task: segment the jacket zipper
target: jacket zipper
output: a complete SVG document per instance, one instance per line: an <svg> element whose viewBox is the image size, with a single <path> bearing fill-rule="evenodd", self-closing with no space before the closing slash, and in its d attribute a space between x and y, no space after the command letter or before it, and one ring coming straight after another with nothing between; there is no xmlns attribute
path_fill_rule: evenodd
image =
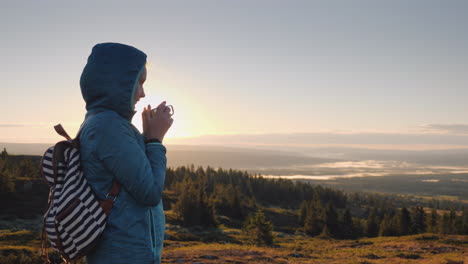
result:
<svg viewBox="0 0 468 264"><path fill-rule="evenodd" d="M153 252L155 247L154 234L154 225L153 221L154 221L152 210L152 208L150 208L150 232L151 230L150 234L151 238L150 237L151 241L152 250Z"/></svg>

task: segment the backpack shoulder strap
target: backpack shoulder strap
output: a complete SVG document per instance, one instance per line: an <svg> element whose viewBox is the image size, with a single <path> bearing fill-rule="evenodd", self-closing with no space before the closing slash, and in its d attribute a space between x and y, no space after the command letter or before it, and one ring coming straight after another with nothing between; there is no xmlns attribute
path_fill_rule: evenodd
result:
<svg viewBox="0 0 468 264"><path fill-rule="evenodd" d="M104 210L107 216L109 214L115 200L119 193L121 186L122 185L115 180L113 180L111 188L106 196L104 200L99 201L99 202L101 206ZM82 124L76 136L73 140L74 143L76 148L79 149L80 143L79 141L80 137L80 133L86 122L93 116L100 112L103 112L103 110L99 111L97 111L89 115Z"/></svg>
<svg viewBox="0 0 468 264"><path fill-rule="evenodd" d="M61 124L57 124L59 125L55 125L54 128L58 134L63 136L68 140L72 140L68 134L62 126Z"/></svg>
<svg viewBox="0 0 468 264"><path fill-rule="evenodd" d="M98 113L103 111L96 111L88 116L81 125L76 136L75 135L75 139L72 139L65 130L61 124L55 125L54 128L56 132L60 135L64 137L68 140L78 141L81 130L86 122L93 116Z"/></svg>

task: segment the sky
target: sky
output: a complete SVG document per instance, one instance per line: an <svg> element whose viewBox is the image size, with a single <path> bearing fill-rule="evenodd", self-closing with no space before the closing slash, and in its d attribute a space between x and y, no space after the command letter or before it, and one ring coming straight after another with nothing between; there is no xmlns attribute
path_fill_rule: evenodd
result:
<svg viewBox="0 0 468 264"><path fill-rule="evenodd" d="M146 96L138 102L132 123L141 130L141 112L146 104L157 106L163 99L174 107L174 122L164 140L169 143L208 136L261 135L282 134L282 140L293 134L332 135L354 134L359 140L351 141L349 136L335 144L357 144L413 144L432 144L432 138L438 138L434 144L463 146L468 134L468 26L468 1L395 0L389 1L335 1L213 0L190 1L4 1L0 10L0 26L2 34L0 74L1 90L0 142L25 143L51 143L63 139L52 127L60 122L71 135L75 135L84 118L86 111L78 80L93 46L103 42L118 42L134 46L147 54L150 65L144 87ZM432 134L427 141L420 142L418 135ZM312 144L322 143L320 137L312 137L318 139L306 142ZM393 139L379 142L382 134Z"/></svg>

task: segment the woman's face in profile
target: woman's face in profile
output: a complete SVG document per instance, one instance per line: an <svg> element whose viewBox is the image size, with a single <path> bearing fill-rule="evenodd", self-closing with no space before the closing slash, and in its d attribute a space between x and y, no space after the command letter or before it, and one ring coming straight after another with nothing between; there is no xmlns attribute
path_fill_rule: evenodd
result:
<svg viewBox="0 0 468 264"><path fill-rule="evenodd" d="M137 87L135 90L134 99L134 105L140 100L138 99L145 97L144 89L143 88L143 84L146 80L147 72L146 65L142 73L138 82Z"/></svg>

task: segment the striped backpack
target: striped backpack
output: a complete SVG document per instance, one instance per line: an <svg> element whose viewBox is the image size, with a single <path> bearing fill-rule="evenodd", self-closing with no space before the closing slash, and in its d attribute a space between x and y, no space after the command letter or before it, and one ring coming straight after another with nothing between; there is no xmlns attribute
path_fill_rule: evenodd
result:
<svg viewBox="0 0 468 264"><path fill-rule="evenodd" d="M42 243L42 251L47 263L50 263L47 251L47 238L53 248L63 259L67 263L77 260L88 254L105 228L108 216L120 189L120 184L114 181L109 192L104 200L99 201L84 176L80 162L79 143L80 132L85 122L93 115L90 115L81 126L75 139L71 139L60 123L53 127L58 134L63 136L68 140L63 140L48 148L42 157L40 165L42 176L50 187L48 201L48 206L43 216Z"/></svg>

